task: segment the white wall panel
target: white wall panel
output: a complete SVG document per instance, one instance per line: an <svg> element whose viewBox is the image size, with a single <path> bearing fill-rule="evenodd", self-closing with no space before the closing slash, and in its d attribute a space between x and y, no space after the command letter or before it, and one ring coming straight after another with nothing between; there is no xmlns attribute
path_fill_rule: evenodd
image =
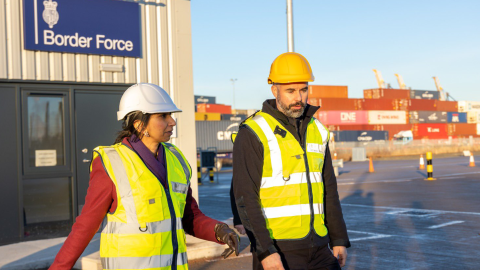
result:
<svg viewBox="0 0 480 270"><path fill-rule="evenodd" d="M50 53L49 54L49 58L50 76L50 80L55 81L62 81L63 79L63 64L62 53L56 52L52 52Z"/></svg>
<svg viewBox="0 0 480 270"><path fill-rule="evenodd" d="M136 60L137 59L128 57L129 58L125 58L125 83L132 84L136 83Z"/></svg>
<svg viewBox="0 0 480 270"><path fill-rule="evenodd" d="M7 32L8 70L8 75L7 75L9 79L21 79L22 77L21 73L22 73L21 65L22 65L21 57L21 53L22 47L20 35L21 31L20 22L20 1L16 0L6 0L6 6Z"/></svg>
<svg viewBox="0 0 480 270"><path fill-rule="evenodd" d="M36 59L35 61L36 65L36 79L39 80L48 80L50 79L49 74L49 52L36 51L35 53Z"/></svg>
<svg viewBox="0 0 480 270"><path fill-rule="evenodd" d="M104 83L112 83L113 81L113 77L112 72L109 72L101 71L101 81ZM101 63L105 63L108 64L112 63L112 57L110 56L102 56L101 59Z"/></svg>
<svg viewBox="0 0 480 270"><path fill-rule="evenodd" d="M96 55L90 55L88 56L89 72L89 81L92 82L100 82L101 80L101 73L99 69L100 63L100 56Z"/></svg>
<svg viewBox="0 0 480 270"><path fill-rule="evenodd" d="M0 0L0 79L4 79L8 78L8 74L7 70L8 68L7 61L8 63L7 56L7 45L6 16L5 10L6 6L6 1L4 0Z"/></svg>
<svg viewBox="0 0 480 270"><path fill-rule="evenodd" d="M88 56L83 54L76 54L76 81L81 82L88 82Z"/></svg>
<svg viewBox="0 0 480 270"><path fill-rule="evenodd" d="M35 53L32 51L22 50L22 79L27 80L35 80L35 73L36 69L35 64L35 56L34 58ZM23 20L20 20L20 28L23 29ZM21 43L22 44L24 43L23 39L23 35L20 35ZM23 7L23 2L20 2L20 8L22 11Z"/></svg>
<svg viewBox="0 0 480 270"><path fill-rule="evenodd" d="M148 82L147 73L147 59L148 55L146 51L147 46L146 45L146 31L145 8L146 10L145 5L140 5L141 11L141 16L142 20L141 24L142 28L142 58L137 58L136 64L137 74L137 82Z"/></svg>
<svg viewBox="0 0 480 270"><path fill-rule="evenodd" d="M114 72L113 75L113 82L116 83L124 83L125 81L125 66L124 68L124 72ZM123 66L124 66L124 58L122 57L113 57L113 63L115 64L119 64Z"/></svg>
<svg viewBox="0 0 480 270"><path fill-rule="evenodd" d="M63 67L63 81L75 81L76 77L75 67L75 55L70 53L63 53L62 57L63 61L62 65Z"/></svg>

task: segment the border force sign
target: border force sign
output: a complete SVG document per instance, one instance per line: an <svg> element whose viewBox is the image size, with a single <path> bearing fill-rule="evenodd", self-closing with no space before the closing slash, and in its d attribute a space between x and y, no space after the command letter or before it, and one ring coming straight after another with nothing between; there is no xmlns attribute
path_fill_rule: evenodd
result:
<svg viewBox="0 0 480 270"><path fill-rule="evenodd" d="M83 0L79 1L65 0L24 0L24 49L31 50L107 55L133 57L142 57L141 35L140 8L138 3L113 0Z"/></svg>

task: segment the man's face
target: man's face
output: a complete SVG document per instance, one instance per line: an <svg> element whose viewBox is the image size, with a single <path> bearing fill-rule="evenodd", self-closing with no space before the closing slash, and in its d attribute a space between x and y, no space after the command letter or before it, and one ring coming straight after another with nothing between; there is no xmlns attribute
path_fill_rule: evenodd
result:
<svg viewBox="0 0 480 270"><path fill-rule="evenodd" d="M308 97L308 83L304 82L300 83L274 84L271 89L274 96L275 96L277 105L277 109L287 116L289 117L296 118L300 117L304 112Z"/></svg>

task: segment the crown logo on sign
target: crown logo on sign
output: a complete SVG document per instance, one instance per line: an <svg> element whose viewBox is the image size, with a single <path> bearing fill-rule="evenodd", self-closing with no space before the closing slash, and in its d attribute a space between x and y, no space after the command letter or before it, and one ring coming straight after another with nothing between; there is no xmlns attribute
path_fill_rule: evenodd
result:
<svg viewBox="0 0 480 270"><path fill-rule="evenodd" d="M47 0L43 2L45 9L43 12L42 16L44 20L49 26L49 28L53 28L54 25L58 23L59 18L59 14L56 9L58 4L56 1L48 0Z"/></svg>

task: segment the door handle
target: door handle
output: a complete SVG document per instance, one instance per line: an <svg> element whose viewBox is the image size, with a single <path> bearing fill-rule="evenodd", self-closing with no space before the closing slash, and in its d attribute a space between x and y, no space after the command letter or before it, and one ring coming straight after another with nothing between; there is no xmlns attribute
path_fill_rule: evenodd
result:
<svg viewBox="0 0 480 270"><path fill-rule="evenodd" d="M88 163L92 160L84 159L83 159L84 164L85 163Z"/></svg>

